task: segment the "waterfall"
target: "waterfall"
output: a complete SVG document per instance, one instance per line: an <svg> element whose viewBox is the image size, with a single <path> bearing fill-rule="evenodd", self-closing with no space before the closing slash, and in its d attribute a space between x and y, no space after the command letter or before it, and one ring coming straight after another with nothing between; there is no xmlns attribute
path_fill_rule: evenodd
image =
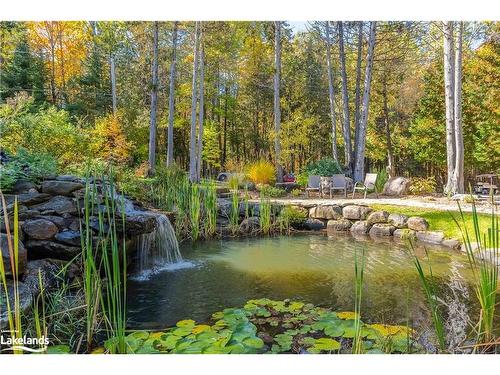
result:
<svg viewBox="0 0 500 375"><path fill-rule="evenodd" d="M178 244L174 230L167 216L160 214L156 216L156 228L151 233L147 233L139 236L137 247L138 269L141 273L145 271L161 268L173 264L182 262L182 257L180 253Z"/></svg>

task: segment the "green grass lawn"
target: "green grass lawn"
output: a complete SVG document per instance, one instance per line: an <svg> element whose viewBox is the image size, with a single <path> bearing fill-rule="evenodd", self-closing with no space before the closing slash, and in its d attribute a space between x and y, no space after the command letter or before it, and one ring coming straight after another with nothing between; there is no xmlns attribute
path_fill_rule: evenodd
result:
<svg viewBox="0 0 500 375"><path fill-rule="evenodd" d="M462 226L461 216L459 212L452 212L430 209L378 204L369 206L376 210L384 210L390 213L398 213L410 216L420 216L424 218L429 222L429 230L439 230L444 232L446 237L453 237L462 240L462 235L454 220L452 218L452 214ZM480 233L486 233L488 228L491 226L491 215L485 214L478 214ZM466 226L472 241L473 241L474 233L472 221L472 213L466 212L464 215Z"/></svg>

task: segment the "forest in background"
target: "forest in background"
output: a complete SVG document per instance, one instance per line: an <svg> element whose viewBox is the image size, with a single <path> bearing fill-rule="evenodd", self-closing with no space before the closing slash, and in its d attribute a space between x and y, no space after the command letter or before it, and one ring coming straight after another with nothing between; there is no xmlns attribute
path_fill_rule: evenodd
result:
<svg viewBox="0 0 500 375"><path fill-rule="evenodd" d="M24 150L54 157L59 171L80 172L88 157L96 163L109 163L138 175L147 174L152 112L156 116L153 148L157 164L165 164L167 157L167 135L169 108L173 108L173 159L184 170L189 170L193 112L203 122L202 176L212 176L220 170L241 171L250 163L264 159L283 166L285 171L298 173L310 162L333 157L332 136L336 134L335 146L340 164L347 164L345 124L354 135L364 90L371 22L310 22L306 31L296 32L285 22L281 22L279 35L273 22L203 22L202 30L195 31L195 22L0 22L0 147L11 154ZM377 22L367 120L365 171L385 171L389 158L395 175L433 177L439 191L446 184L447 170L445 94L442 22ZM467 182L477 173L498 172L500 161L499 119L500 81L500 28L496 22L465 22L463 34L462 110L465 177ZM276 147L274 88L276 35L280 36L281 67L279 80L281 127L279 134L281 155L276 163ZM193 82L194 56L204 56L196 64L203 66L203 79ZM203 103L191 93L202 81ZM333 119L329 91L329 71L333 90ZM197 36L200 53L194 54ZM174 75L170 69L176 60Z"/></svg>

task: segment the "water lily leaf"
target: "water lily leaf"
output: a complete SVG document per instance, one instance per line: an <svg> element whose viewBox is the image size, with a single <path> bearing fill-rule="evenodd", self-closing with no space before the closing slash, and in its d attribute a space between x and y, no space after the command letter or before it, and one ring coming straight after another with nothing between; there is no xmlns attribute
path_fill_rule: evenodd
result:
<svg viewBox="0 0 500 375"><path fill-rule="evenodd" d="M92 350L90 354L104 354L105 352L105 348L103 347L99 347Z"/></svg>
<svg viewBox="0 0 500 375"><path fill-rule="evenodd" d="M140 339L145 340L149 337L150 333L146 331L135 331L127 336L127 339L131 338L136 339Z"/></svg>
<svg viewBox="0 0 500 375"><path fill-rule="evenodd" d="M264 344L263 340L257 337L249 337L245 339L242 342L244 345L255 349L261 349L264 345Z"/></svg>
<svg viewBox="0 0 500 375"><path fill-rule="evenodd" d="M192 327L186 326L188 327L181 327L173 330L172 333L174 335L182 337L187 336L190 334L191 334Z"/></svg>
<svg viewBox="0 0 500 375"><path fill-rule="evenodd" d="M233 354L243 354L247 351L246 350L243 344L239 343L237 343L235 344L226 346L226 347L232 355Z"/></svg>
<svg viewBox="0 0 500 375"><path fill-rule="evenodd" d="M194 334L197 334L211 329L212 328L208 325L196 325L192 330L191 332Z"/></svg>
<svg viewBox="0 0 500 375"><path fill-rule="evenodd" d="M179 327L187 327L191 328L195 326L195 324L196 324L194 320L189 319L187 320L182 320L176 323L176 326Z"/></svg>
<svg viewBox="0 0 500 375"><path fill-rule="evenodd" d="M331 351L338 350L341 348L341 344L337 341L333 339L327 338L318 338L320 339L316 339L312 347L308 349L308 352L315 353L319 351Z"/></svg>
<svg viewBox="0 0 500 375"><path fill-rule="evenodd" d="M163 351L167 350L171 350L175 348L178 341L182 339L180 338L182 337L171 334L167 334L169 335L164 335L154 343L154 346L159 350Z"/></svg>
<svg viewBox="0 0 500 375"><path fill-rule="evenodd" d="M339 317L338 318L346 320L353 320L355 319L360 315L354 312L348 311L346 312L338 312L335 314Z"/></svg>
<svg viewBox="0 0 500 375"><path fill-rule="evenodd" d="M303 302L291 302L289 306L289 311L293 312L295 311L299 311L303 308L304 304Z"/></svg>
<svg viewBox="0 0 500 375"><path fill-rule="evenodd" d="M303 345L310 346L314 345L314 344L316 341L316 339L308 336L309 337L305 337L300 340Z"/></svg>
<svg viewBox="0 0 500 375"><path fill-rule="evenodd" d="M345 330L341 325L333 324L331 324L326 327L325 327L324 331L327 336L334 337L340 337L344 334Z"/></svg>

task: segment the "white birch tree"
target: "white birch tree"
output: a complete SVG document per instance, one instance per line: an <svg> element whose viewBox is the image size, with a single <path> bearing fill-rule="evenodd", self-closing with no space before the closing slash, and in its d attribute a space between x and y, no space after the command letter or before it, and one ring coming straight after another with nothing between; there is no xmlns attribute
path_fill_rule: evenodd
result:
<svg viewBox="0 0 500 375"><path fill-rule="evenodd" d="M328 72L329 92L329 99L330 113L332 129L332 155L334 160L339 163L338 157L337 142L337 135L335 109L335 97L334 86L333 69L331 59L331 40L330 25L330 21L326 21L326 46L327 68Z"/></svg>
<svg viewBox="0 0 500 375"><path fill-rule="evenodd" d="M366 140L367 125L368 119L371 83L376 35L376 22L372 21L370 24L370 30L368 44L367 60L365 72L364 87L363 97L361 109L359 130L356 147L356 158L354 168L354 179L357 183L363 181L364 177L364 164Z"/></svg>
<svg viewBox="0 0 500 375"><path fill-rule="evenodd" d="M462 44L464 23L460 20L456 32L455 50L454 85L454 122L455 144L455 161L452 193L464 193L464 148L462 122Z"/></svg>
<svg viewBox="0 0 500 375"><path fill-rule="evenodd" d="M175 81L176 75L177 53L177 41L178 25L178 21L175 21L172 36L172 59L170 69L169 96L169 114L168 118L167 139L167 155L166 162L167 166L172 165L173 161L173 133L175 109Z"/></svg>
<svg viewBox="0 0 500 375"><path fill-rule="evenodd" d="M338 27L338 34L339 52L340 66L342 81L342 91L343 113L343 133L345 148L344 146L345 154L345 165L348 169L348 170L352 171L352 151L351 134L350 125L349 102L348 87L346 65L345 59L344 38L343 22L340 21L337 23Z"/></svg>
<svg viewBox="0 0 500 375"><path fill-rule="evenodd" d="M454 108L454 79L455 75L454 70L454 61L453 22L449 21L444 23L443 27L444 69L445 95L446 117L446 139L447 161L447 182L445 188L446 193L453 193L453 180L455 172L455 149Z"/></svg>
<svg viewBox="0 0 500 375"><path fill-rule="evenodd" d="M192 85L191 119L190 138L190 149L189 153L190 157L189 166L189 176L191 182L196 182L197 178L197 161L196 128L197 100L197 84L198 62L199 55L200 37L200 21L196 21L195 26L195 35L194 58L193 68Z"/></svg>
<svg viewBox="0 0 500 375"><path fill-rule="evenodd" d="M283 182L283 169L281 163L281 142L280 138L281 134L281 121L280 98L280 82L281 60L281 21L274 21L275 29L275 64L274 87L274 113L275 147L275 153L277 173L277 182Z"/></svg>
<svg viewBox="0 0 500 375"><path fill-rule="evenodd" d="M148 175L152 176L155 174L156 154L156 126L157 104L158 80L158 22L154 22L153 27L153 53L152 76L151 101L150 112L149 146L148 161Z"/></svg>

